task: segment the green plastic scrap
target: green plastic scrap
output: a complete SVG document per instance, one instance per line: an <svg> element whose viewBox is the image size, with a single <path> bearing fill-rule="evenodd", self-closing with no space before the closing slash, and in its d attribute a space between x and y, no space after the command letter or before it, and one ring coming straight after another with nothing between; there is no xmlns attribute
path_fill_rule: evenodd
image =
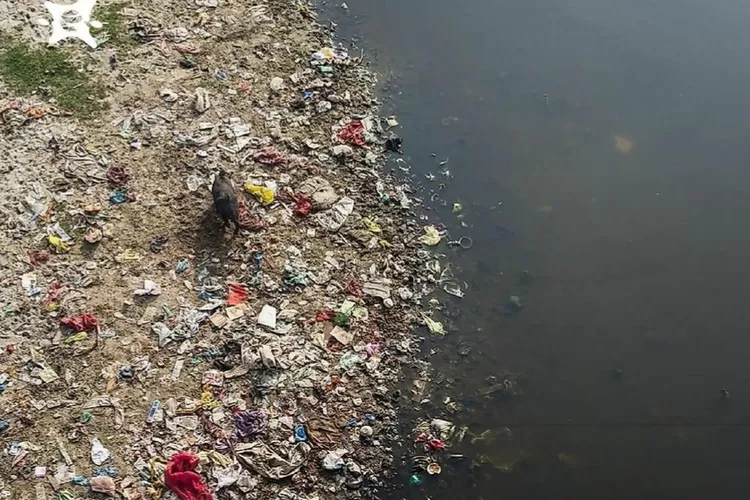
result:
<svg viewBox="0 0 750 500"><path fill-rule="evenodd" d="M86 423L90 422L93 417L92 413L85 411L80 416L80 422L82 423Z"/></svg>
<svg viewBox="0 0 750 500"><path fill-rule="evenodd" d="M342 356L340 360L339 365L344 371L347 371L361 361L359 355L354 352L347 352Z"/></svg>
<svg viewBox="0 0 750 500"><path fill-rule="evenodd" d="M70 344L79 341L85 340L89 337L88 336L87 332L79 332L72 335L70 336L63 341L63 343L68 344Z"/></svg>
<svg viewBox="0 0 750 500"><path fill-rule="evenodd" d="M422 312L422 316L428 328L433 335L437 334L438 335L445 335L445 330L442 323L434 320Z"/></svg>
<svg viewBox="0 0 750 500"><path fill-rule="evenodd" d="M333 323L338 326L341 326L346 327L350 326L350 320L351 320L350 316L342 312L340 312L335 315L333 319Z"/></svg>

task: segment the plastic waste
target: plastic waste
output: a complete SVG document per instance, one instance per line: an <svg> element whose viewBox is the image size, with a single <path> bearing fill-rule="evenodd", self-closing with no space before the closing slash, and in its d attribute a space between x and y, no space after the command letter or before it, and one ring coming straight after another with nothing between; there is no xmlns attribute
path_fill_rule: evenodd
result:
<svg viewBox="0 0 750 500"><path fill-rule="evenodd" d="M380 226L370 219L366 217L362 219L363 224L365 225L370 232L378 234L382 233L382 230Z"/></svg>
<svg viewBox="0 0 750 500"><path fill-rule="evenodd" d="M348 450L342 448L336 450L327 452L322 461L322 465L325 470L333 471L334 470L340 470L344 468L345 462L343 458L348 452Z"/></svg>
<svg viewBox="0 0 750 500"><path fill-rule="evenodd" d="M254 437L264 432L268 426L268 415L266 412L259 410L250 411L249 409L244 411L237 411L232 415L235 423L235 428L232 434L235 439L244 440Z"/></svg>
<svg viewBox="0 0 750 500"><path fill-rule="evenodd" d="M523 307L520 297L515 295L510 295L506 300L504 306L504 311L506 315L511 315L519 312Z"/></svg>
<svg viewBox="0 0 750 500"><path fill-rule="evenodd" d="M248 470L270 479L279 480L293 475L305 464L310 449L308 443L300 442L290 447L281 448L279 452L275 451L263 442L258 440L250 443L241 443L235 446L235 452L239 463Z"/></svg>
<svg viewBox="0 0 750 500"><path fill-rule="evenodd" d="M103 446L101 442L95 437L91 442L92 446L90 454L93 462L97 465L101 465L111 457L109 450Z"/></svg>
<svg viewBox="0 0 750 500"><path fill-rule="evenodd" d="M308 438L304 427L302 424L298 424L295 428L294 436L296 441L299 442L307 441Z"/></svg>
<svg viewBox="0 0 750 500"><path fill-rule="evenodd" d="M267 206L273 203L275 199L275 195L274 191L267 187L263 186L256 185L249 183L245 183L244 186L245 190L256 197L263 206Z"/></svg>
<svg viewBox="0 0 750 500"><path fill-rule="evenodd" d="M349 215L353 212L354 206L354 200L348 197L343 197L334 204L331 209L320 213L315 216L319 224L330 231L335 232L345 223Z"/></svg>
<svg viewBox="0 0 750 500"><path fill-rule="evenodd" d="M272 329L276 329L276 321L277 309L269 305L264 305L257 319L257 323L268 328Z"/></svg>
<svg viewBox="0 0 750 500"><path fill-rule="evenodd" d="M89 481L89 486L93 492L104 493L110 496L114 496L116 491L116 486L114 481L111 477L107 476L98 476L92 477Z"/></svg>
<svg viewBox="0 0 750 500"><path fill-rule="evenodd" d="M151 405L147 415L146 422L150 424L154 423L157 419L158 411L159 413L160 404L159 400L154 400Z"/></svg>
<svg viewBox="0 0 750 500"><path fill-rule="evenodd" d="M346 352L341 358L339 362L339 366L345 371L347 371L353 367L361 361L361 360L358 354L354 352Z"/></svg>
<svg viewBox="0 0 750 500"><path fill-rule="evenodd" d="M367 144L364 136L365 128L361 120L351 120L347 125L338 132L337 137L342 143L355 145L361 147L363 147Z"/></svg>
<svg viewBox="0 0 750 500"><path fill-rule="evenodd" d="M432 334L443 335L446 333L442 323L434 320L422 312L422 316L429 330Z"/></svg>
<svg viewBox="0 0 750 500"><path fill-rule="evenodd" d="M307 179L298 187L297 192L308 196L311 204L311 208L316 211L329 209L335 204L339 197L329 182L321 177L315 176Z"/></svg>
<svg viewBox="0 0 750 500"><path fill-rule="evenodd" d="M429 246L434 246L440 243L441 239L441 235L440 234L435 226L425 226L424 228L425 234L419 238L419 242Z"/></svg>
<svg viewBox="0 0 750 500"><path fill-rule="evenodd" d="M247 299L248 295L248 291L242 284L236 283L229 283L228 288L228 292L227 305L231 306L235 306L244 303Z"/></svg>
<svg viewBox="0 0 750 500"><path fill-rule="evenodd" d="M445 292L460 298L464 298L465 294L464 290L455 282L451 282L444 284L443 289Z"/></svg>
<svg viewBox="0 0 750 500"><path fill-rule="evenodd" d="M427 472L431 475L440 474L442 470L440 465L434 462L429 464L428 464L426 468Z"/></svg>
<svg viewBox="0 0 750 500"><path fill-rule="evenodd" d="M47 236L49 243L59 252L64 252L69 250L70 246L59 237L51 234Z"/></svg>

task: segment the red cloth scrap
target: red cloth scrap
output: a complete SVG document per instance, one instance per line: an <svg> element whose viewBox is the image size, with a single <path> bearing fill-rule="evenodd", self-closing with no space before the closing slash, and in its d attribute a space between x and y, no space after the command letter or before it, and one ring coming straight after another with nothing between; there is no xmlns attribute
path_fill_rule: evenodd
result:
<svg viewBox="0 0 750 500"><path fill-rule="evenodd" d="M98 321L91 313L85 313L80 315L65 317L60 320L60 324L71 328L77 332L90 331L96 328Z"/></svg>
<svg viewBox="0 0 750 500"><path fill-rule="evenodd" d="M199 463L199 458L191 453L183 451L177 453L170 458L165 470L165 485L182 500L214 500L202 477L195 470Z"/></svg>

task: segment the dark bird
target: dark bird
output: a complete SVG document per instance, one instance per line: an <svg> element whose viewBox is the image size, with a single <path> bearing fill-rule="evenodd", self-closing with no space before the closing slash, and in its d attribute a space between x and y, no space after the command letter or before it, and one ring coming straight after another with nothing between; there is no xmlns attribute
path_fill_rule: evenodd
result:
<svg viewBox="0 0 750 500"><path fill-rule="evenodd" d="M238 221L238 204L237 195L229 175L221 168L214 179L212 187L212 194L214 203L216 210L223 222L223 228L228 227L231 220L235 227L234 234L235 236L241 227Z"/></svg>

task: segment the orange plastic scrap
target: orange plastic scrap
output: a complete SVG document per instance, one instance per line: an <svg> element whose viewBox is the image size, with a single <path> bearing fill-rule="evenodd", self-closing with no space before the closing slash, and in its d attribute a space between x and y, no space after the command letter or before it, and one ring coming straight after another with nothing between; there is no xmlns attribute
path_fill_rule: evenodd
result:
<svg viewBox="0 0 750 500"><path fill-rule="evenodd" d="M31 119L38 119L46 116L47 112L48 111L41 107L31 107L24 112L26 116Z"/></svg>

